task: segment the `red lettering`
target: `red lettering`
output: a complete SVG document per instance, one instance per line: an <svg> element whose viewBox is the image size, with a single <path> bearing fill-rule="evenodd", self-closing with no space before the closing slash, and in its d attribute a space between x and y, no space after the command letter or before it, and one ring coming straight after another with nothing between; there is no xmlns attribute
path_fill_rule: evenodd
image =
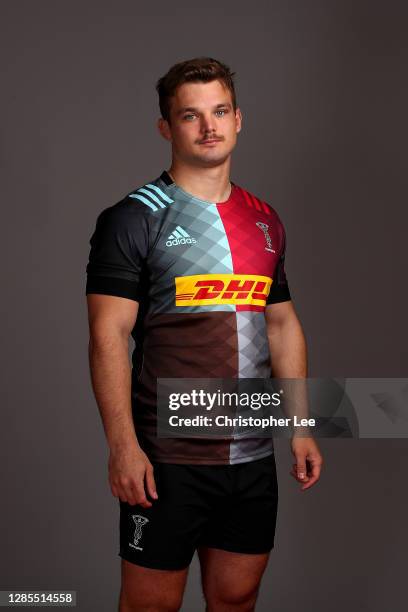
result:
<svg viewBox="0 0 408 612"><path fill-rule="evenodd" d="M252 294L253 299L260 300L266 300L267 298L267 294L263 293L259 293L265 288L266 284L266 282L262 281L257 281L256 285Z"/></svg>
<svg viewBox="0 0 408 612"><path fill-rule="evenodd" d="M193 299L201 300L202 299L212 299L217 298L220 294L224 287L223 281L219 280L207 281L209 280L196 281L195 285L202 288L198 290ZM209 290L213 287L214 291Z"/></svg>
<svg viewBox="0 0 408 612"><path fill-rule="evenodd" d="M223 299L229 299L234 297L234 293L237 293L236 299L246 299L255 281L251 280L240 281L235 279L230 281L223 295Z"/></svg>

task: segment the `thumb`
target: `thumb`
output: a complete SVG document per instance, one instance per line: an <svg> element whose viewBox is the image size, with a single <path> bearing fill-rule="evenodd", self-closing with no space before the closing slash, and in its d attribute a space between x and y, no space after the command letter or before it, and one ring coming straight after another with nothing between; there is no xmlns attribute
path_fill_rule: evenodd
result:
<svg viewBox="0 0 408 612"><path fill-rule="evenodd" d="M296 458L297 462L296 470L298 479L303 480L307 480L306 463L305 458L304 456L300 456Z"/></svg>
<svg viewBox="0 0 408 612"><path fill-rule="evenodd" d="M148 494L154 499L158 499L158 495L157 493L155 481L153 473L153 468L149 466L146 470L146 486Z"/></svg>

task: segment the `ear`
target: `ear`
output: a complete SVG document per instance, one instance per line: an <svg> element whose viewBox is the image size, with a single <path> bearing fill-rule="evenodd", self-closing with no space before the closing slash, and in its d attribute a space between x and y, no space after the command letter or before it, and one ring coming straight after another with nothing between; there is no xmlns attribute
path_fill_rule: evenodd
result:
<svg viewBox="0 0 408 612"><path fill-rule="evenodd" d="M163 138L170 142L172 141L171 131L169 126L168 121L160 117L157 122L157 126L160 133Z"/></svg>
<svg viewBox="0 0 408 612"><path fill-rule="evenodd" d="M235 115L236 121L236 133L238 133L241 131L242 127L242 115L241 111L239 107L237 107Z"/></svg>

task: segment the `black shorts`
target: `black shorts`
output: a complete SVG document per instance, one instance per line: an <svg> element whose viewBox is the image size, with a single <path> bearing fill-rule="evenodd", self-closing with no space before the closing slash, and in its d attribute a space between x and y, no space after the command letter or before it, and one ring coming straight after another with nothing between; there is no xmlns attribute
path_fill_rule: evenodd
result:
<svg viewBox="0 0 408 612"><path fill-rule="evenodd" d="M203 546L239 553L254 554L267 553L273 548L278 502L278 487L274 453L262 459L233 465L192 465L153 463L158 499L153 501L152 507L146 508L120 501L120 557L134 564L156 569L175 570L188 567L197 548Z"/></svg>

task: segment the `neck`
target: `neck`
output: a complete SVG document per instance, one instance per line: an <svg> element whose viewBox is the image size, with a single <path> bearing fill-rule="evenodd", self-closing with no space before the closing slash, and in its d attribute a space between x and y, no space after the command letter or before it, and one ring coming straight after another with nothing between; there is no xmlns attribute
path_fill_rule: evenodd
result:
<svg viewBox="0 0 408 612"><path fill-rule="evenodd" d="M230 166L229 162L215 167L204 168L200 167L182 165L173 159L171 166L168 172L176 184L184 190L200 199L215 203L227 200L231 192L232 187L230 183L229 176Z"/></svg>

